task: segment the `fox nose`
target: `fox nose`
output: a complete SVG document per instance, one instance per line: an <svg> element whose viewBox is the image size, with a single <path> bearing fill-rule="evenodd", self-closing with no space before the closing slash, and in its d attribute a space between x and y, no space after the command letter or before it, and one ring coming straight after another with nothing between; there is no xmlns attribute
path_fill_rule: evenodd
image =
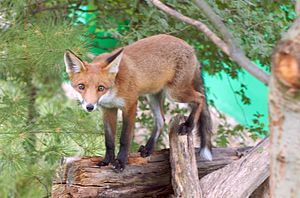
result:
<svg viewBox="0 0 300 198"><path fill-rule="evenodd" d="M94 107L95 106L91 104L87 104L86 107L87 111L91 112L92 110L93 112Z"/></svg>

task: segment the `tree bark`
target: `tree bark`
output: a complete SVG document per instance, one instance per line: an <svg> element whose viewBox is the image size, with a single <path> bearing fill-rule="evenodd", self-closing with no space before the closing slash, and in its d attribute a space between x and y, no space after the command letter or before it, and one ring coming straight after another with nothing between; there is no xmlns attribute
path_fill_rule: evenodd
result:
<svg viewBox="0 0 300 198"><path fill-rule="evenodd" d="M192 133L185 135L178 135L179 131L179 127L181 123L185 122L184 116L178 115L171 120L170 127L169 137L170 145L170 161L172 172L172 186L176 197L202 198L202 192L200 186L196 161L194 145L193 144L193 135Z"/></svg>
<svg viewBox="0 0 300 198"><path fill-rule="evenodd" d="M156 152L149 157L145 158L141 158L139 154L131 154L129 158L129 163L122 173L115 173L110 167L97 167L96 164L103 158L97 157L75 158L67 158L58 171L56 178L53 183L52 192L52 197L58 198L67 197L126 197L165 196L173 193L171 182L171 170L169 160L169 149ZM213 148L213 161L202 161L196 154L196 158L199 178L200 178L233 162L239 159L242 153L249 151L249 147L240 149L232 148ZM195 152L199 152L198 148Z"/></svg>
<svg viewBox="0 0 300 198"><path fill-rule="evenodd" d="M252 151L244 157L232 163L231 164L208 175L207 175L200 180L201 189L203 193L203 197L208 198L225 197L236 198L249 197L269 176L269 140L265 139L257 145Z"/></svg>
<svg viewBox="0 0 300 198"><path fill-rule="evenodd" d="M300 18L298 17L294 23L278 44L273 55L272 68L272 72L270 84L269 105L270 112L269 121L270 125L271 153L271 174L270 181L271 197L277 198L282 197L300 197L300 157L299 153L300 147L300 137L299 133L300 129L300 51Z"/></svg>
<svg viewBox="0 0 300 198"><path fill-rule="evenodd" d="M300 1L298 0L297 0L295 4L295 9L297 17L298 16L300 15Z"/></svg>

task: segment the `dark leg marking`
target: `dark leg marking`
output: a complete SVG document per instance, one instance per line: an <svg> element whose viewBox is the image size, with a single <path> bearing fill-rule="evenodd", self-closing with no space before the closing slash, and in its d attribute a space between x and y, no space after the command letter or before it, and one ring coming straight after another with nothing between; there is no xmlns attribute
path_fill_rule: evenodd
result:
<svg viewBox="0 0 300 198"><path fill-rule="evenodd" d="M154 115L155 123L151 136L144 147L144 145L141 145L138 151L139 152L140 152L141 157L145 157L150 156L153 152L158 138L163 130L164 123L163 110L163 106L164 97L162 92L156 94L150 95L147 96L150 107L153 114Z"/></svg>

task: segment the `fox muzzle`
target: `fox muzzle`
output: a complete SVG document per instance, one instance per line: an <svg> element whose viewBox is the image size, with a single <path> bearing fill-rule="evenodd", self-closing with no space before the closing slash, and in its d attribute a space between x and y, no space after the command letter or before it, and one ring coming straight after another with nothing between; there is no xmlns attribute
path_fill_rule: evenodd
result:
<svg viewBox="0 0 300 198"><path fill-rule="evenodd" d="M88 104L86 105L86 109L88 112L92 112L94 109L94 105L90 104Z"/></svg>

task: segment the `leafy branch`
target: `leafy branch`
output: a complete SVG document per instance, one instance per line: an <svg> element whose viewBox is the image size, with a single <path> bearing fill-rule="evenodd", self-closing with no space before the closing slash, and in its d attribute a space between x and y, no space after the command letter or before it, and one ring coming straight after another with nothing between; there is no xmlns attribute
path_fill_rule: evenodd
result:
<svg viewBox="0 0 300 198"><path fill-rule="evenodd" d="M202 0L196 0L197 5L209 19L215 27L223 36L224 40L220 38L211 30L203 23L197 20L188 17L169 7L158 0L150 0L156 7L168 14L179 20L194 26L200 31L202 32L216 45L227 55L234 61L246 70L252 75L262 82L267 85L269 81L269 75L265 72L259 68L253 63L252 63L250 59L246 57L241 47L236 44L233 37L217 14L216 14L206 2Z"/></svg>

